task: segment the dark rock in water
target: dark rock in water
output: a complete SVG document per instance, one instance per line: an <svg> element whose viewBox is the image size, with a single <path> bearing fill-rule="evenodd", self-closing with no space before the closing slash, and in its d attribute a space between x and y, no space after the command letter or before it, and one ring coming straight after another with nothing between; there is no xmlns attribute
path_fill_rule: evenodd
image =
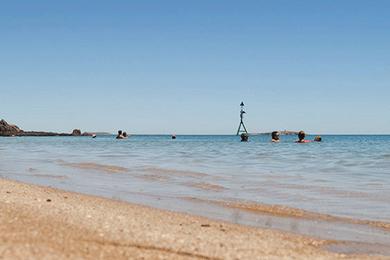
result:
<svg viewBox="0 0 390 260"><path fill-rule="evenodd" d="M74 129L72 132L72 136L81 136L81 130L79 129Z"/></svg>
<svg viewBox="0 0 390 260"><path fill-rule="evenodd" d="M24 131L20 129L20 128L15 125L8 124L5 120L1 120L0 123L0 136L14 136L18 135Z"/></svg>

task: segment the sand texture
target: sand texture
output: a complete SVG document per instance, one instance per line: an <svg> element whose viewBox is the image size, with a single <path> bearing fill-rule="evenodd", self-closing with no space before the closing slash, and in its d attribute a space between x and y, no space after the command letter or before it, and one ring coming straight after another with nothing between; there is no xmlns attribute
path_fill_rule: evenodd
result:
<svg viewBox="0 0 390 260"><path fill-rule="evenodd" d="M377 257L343 255L329 252L320 247L329 242L276 231L242 226L179 213L160 210L138 205L44 187L26 184L0 179L0 259L339 259L373 259Z"/></svg>

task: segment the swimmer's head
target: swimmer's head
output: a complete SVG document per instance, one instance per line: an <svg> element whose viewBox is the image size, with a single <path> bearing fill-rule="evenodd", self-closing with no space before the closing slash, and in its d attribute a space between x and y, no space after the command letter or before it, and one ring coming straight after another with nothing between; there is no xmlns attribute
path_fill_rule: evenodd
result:
<svg viewBox="0 0 390 260"><path fill-rule="evenodd" d="M322 140L322 137L320 136L316 136L314 139L314 141L319 142L323 141Z"/></svg>
<svg viewBox="0 0 390 260"><path fill-rule="evenodd" d="M300 131L298 134L298 138L300 142L301 141L304 140L306 135L304 131Z"/></svg>
<svg viewBox="0 0 390 260"><path fill-rule="evenodd" d="M272 139L275 140L279 140L280 138L280 133L277 131L273 131L271 134Z"/></svg>

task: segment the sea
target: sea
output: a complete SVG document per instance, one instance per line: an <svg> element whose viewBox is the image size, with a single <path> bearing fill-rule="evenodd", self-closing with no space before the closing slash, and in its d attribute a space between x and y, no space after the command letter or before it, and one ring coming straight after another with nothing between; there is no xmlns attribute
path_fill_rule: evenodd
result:
<svg viewBox="0 0 390 260"><path fill-rule="evenodd" d="M170 135L134 135L122 140L116 140L114 136L85 137L0 137L0 177L25 182L140 204L173 211L183 212L246 225L277 229L300 234L355 243L353 247L333 248L342 252L362 250L390 255L390 231L382 228L343 219L363 220L390 224L390 135L322 135L322 142L299 144L295 143L296 136L281 136L281 143L271 143L268 135L251 135L248 142L241 142L239 136L227 135L179 135L173 140ZM341 220L330 221L313 218L300 218L289 214L275 215L270 212L252 210L230 205L269 205L287 210L293 208L327 216L341 217ZM306 136L312 140L314 136ZM369 245L364 247L359 244Z"/></svg>

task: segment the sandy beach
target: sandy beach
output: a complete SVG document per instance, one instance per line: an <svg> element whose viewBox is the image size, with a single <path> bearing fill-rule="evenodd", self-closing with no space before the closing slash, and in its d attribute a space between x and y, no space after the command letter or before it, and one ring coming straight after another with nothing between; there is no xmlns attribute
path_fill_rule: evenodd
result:
<svg viewBox="0 0 390 260"><path fill-rule="evenodd" d="M131 258L162 259L279 259L283 258L290 259L372 259L381 257L358 255L346 255L329 252L321 247L332 242L321 240L270 230L247 227L190 215L160 210L138 205L44 187L0 179L0 259L63 259L67 258L78 259L127 259Z"/></svg>

